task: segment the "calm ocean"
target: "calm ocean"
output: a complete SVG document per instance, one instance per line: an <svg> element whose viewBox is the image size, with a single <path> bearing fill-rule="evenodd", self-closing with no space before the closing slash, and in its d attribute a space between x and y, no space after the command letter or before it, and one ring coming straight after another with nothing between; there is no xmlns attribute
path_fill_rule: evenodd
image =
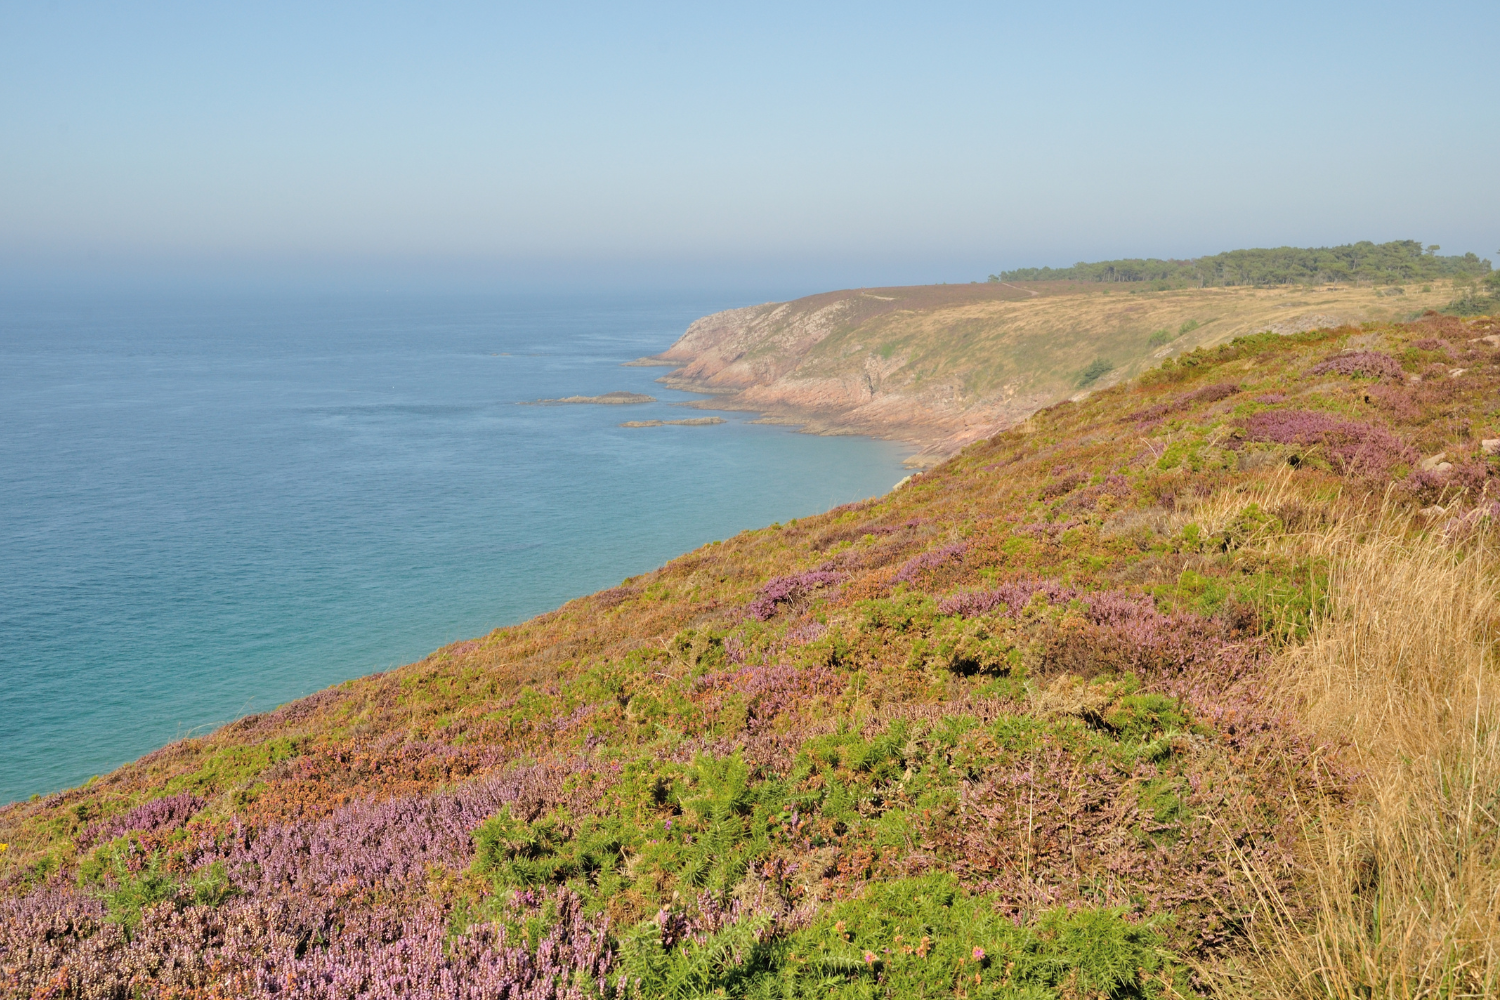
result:
<svg viewBox="0 0 1500 1000"><path fill-rule="evenodd" d="M0 802L77 784L162 745L345 679L415 660L439 645L518 621L647 569L703 542L885 491L902 476L903 447L868 439L812 437L729 414L723 426L623 429L622 420L702 416L670 404L695 397L653 384L664 369L619 367L622 361L663 350L699 315L747 302L733 297L425 298L7 299L0 310ZM635 406L516 406L517 401L612 390L652 393L660 402Z"/></svg>

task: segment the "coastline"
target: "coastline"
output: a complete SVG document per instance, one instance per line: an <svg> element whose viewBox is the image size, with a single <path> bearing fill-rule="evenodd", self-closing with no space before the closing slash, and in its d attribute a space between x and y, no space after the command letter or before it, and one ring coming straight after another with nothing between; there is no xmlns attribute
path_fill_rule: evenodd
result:
<svg viewBox="0 0 1500 1000"><path fill-rule="evenodd" d="M379 670L418 660L445 643L533 617L668 561L706 541L884 492L901 477L904 448L858 439L828 445L734 419L719 426L619 430L621 420L707 417L665 401L690 399L653 383L658 372L618 364L664 346L715 300L624 301L614 312L564 302L540 316L531 302L474 305L424 300L411 303L412 324L443 316L438 335L408 335L354 301L324 348L329 366L307 365L304 332L326 317L289 298L242 309L212 300L193 304L191 336L167 338L154 312L93 310L92 365L77 371L62 363L61 329L75 312L65 301L38 317L37 349L15 371L30 388L5 399L7 467L15 470L5 514L15 528L56 523L60 531L29 530L7 547L7 644L27 651L0 694L8 754L0 801L72 787L185 736ZM514 402L627 390L660 398L645 406L517 406ZM162 377L134 390L124 378L142 351L160 359ZM615 341L608 354L589 349L581 338L602 329ZM334 371L363 371L371 377L352 388L324 375ZM74 442L71 455L43 447L58 427ZM120 458L158 454L171 447L171 468ZM372 336L386 336L391 349L370 353ZM187 416L183 400L215 400ZM93 470L87 482L74 475L74 464ZM270 382L236 377L251 368Z"/></svg>
<svg viewBox="0 0 1500 1000"><path fill-rule="evenodd" d="M1197 289L1123 289L1079 281L1032 281L846 290L722 311L698 318L669 349L625 363L633 367L670 367L657 383L705 397L687 404L695 409L756 413L756 422L795 427L802 433L826 436L856 435L901 442L918 450L904 462L909 467L932 467L974 442L1020 424L1037 411L1065 400L1077 401L1194 350L1265 330L1284 335L1369 321L1397 322L1446 303L1452 292L1442 283L1392 298L1380 289L1348 286L1213 287Z"/></svg>

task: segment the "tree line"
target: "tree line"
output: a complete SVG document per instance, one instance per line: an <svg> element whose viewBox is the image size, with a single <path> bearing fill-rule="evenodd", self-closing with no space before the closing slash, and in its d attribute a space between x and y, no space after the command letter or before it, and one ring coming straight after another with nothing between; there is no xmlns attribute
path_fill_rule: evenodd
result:
<svg viewBox="0 0 1500 1000"><path fill-rule="evenodd" d="M988 281L1071 280L1098 282L1152 282L1161 287L1253 286L1339 282L1390 284L1466 276L1475 279L1491 273L1491 262L1470 252L1460 256L1442 256L1438 245L1423 246L1419 241L1403 240L1378 244L1366 241L1329 248L1301 248L1289 247L1234 250L1210 256L1184 260L1126 259L1090 263L1082 262L1066 268L1021 268L990 275Z"/></svg>

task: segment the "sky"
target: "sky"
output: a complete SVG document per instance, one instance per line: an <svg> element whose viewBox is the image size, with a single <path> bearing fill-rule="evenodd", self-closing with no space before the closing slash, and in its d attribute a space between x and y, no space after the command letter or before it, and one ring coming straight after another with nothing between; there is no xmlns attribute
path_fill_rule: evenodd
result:
<svg viewBox="0 0 1500 1000"><path fill-rule="evenodd" d="M11 2L0 5L0 286L224 283L342 287L544 288L772 285L806 293L830 287L974 280L1004 268L1131 256L1183 257L1243 247L1415 239L1500 260L1500 105L1496 92L1500 5L1493 1L1425 4L724 4L280 3Z"/></svg>

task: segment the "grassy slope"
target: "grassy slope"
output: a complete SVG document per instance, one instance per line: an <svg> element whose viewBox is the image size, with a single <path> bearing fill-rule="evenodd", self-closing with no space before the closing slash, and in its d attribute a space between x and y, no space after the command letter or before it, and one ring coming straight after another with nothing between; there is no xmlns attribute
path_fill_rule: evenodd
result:
<svg viewBox="0 0 1500 1000"><path fill-rule="evenodd" d="M1393 956L1371 947L1369 904L1387 841L1342 823L1366 810L1372 773L1394 782L1420 745L1365 746L1370 705L1328 701L1342 663L1370 664L1370 638L1340 639L1338 612L1421 588L1359 596L1351 552L1375 533L1398 549L1434 538L1462 552L1500 472L1479 441L1500 435L1500 351L1478 339L1495 325L1436 317L1413 324L1254 337L1194 353L1147 377L1038 414L885 497L705 546L645 575L527 622L162 750L84 787L0 810L5 896L0 913L0 979L17 995L274 993L298 982L310 996L399 995L424 985L444 997L509 983L519 996L557 996L559 983L652 995L1157 996L1247 983L1257 993L1300 982L1369 985L1385 969L1393 996L1434 966L1458 989L1493 986L1494 965L1470 954L1491 926L1464 909L1431 947ZM1435 924L1421 893L1494 892L1494 804L1481 796L1459 848L1468 881L1444 883L1424 868L1406 880L1413 926ZM1317 362L1347 347L1384 352L1385 378L1360 375L1369 358L1315 373ZM1453 698L1432 697L1409 730L1443 731ZM1333 679L1318 693L1286 682L1308 655ZM1477 741L1495 722L1481 698L1471 714ZM1449 469L1414 472L1419 458L1445 450ZM1471 673L1482 687L1489 668L1483 640ZM1488 628L1482 609L1451 629ZM1470 768L1472 747L1443 758ZM1469 590L1492 584L1484 563Z"/></svg>
<svg viewBox="0 0 1500 1000"><path fill-rule="evenodd" d="M792 303L783 321L767 327L745 353L744 366L771 359L779 375L768 392L759 387L741 398L721 398L705 405L765 409L784 419L811 420L815 429L876 431L911 439L941 451L954 446L949 436L965 426L965 413L982 413L991 424L1006 424L1078 392L1080 374L1098 358L1115 366L1096 386L1107 386L1157 364L1161 358L1268 329L1403 319L1448 302L1454 296L1449 281L1395 296L1384 289L1351 287L1217 288L1161 291L1075 282L1030 282L1022 284L925 286L826 293ZM873 372L878 393L918 401L919 413L896 409L859 411L847 400L821 404L797 390L828 378L855 382ZM809 316L842 304L831 333L802 354L785 334ZM1151 343L1152 334L1165 329L1175 338L1165 345ZM1178 335L1187 323L1198 327Z"/></svg>
<svg viewBox="0 0 1500 1000"><path fill-rule="evenodd" d="M1219 288L1160 291L1111 289L1089 284L1035 283L1038 296L902 310L884 314L844 330L818 344L798 371L818 375L854 356L854 346L908 357L906 368L914 378L961 374L966 392L982 397L1007 384L1064 395L1076 390L1076 375L1098 356L1111 360L1118 366L1110 381L1135 375L1165 357L1263 330L1312 314L1332 314L1352 322L1398 319L1447 302L1453 296L1447 287L1392 298L1373 288ZM1176 338L1164 347L1149 345L1150 335L1164 329ZM1199 327L1177 338L1177 331L1190 321Z"/></svg>

